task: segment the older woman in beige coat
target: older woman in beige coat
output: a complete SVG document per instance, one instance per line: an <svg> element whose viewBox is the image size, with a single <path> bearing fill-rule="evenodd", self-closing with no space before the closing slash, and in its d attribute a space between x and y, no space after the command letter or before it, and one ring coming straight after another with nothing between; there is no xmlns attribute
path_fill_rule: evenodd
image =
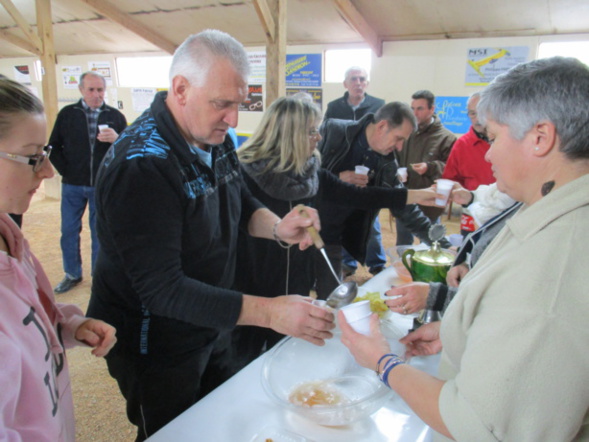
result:
<svg viewBox="0 0 589 442"><path fill-rule="evenodd" d="M401 357L391 354L389 345L379 331L374 317L371 336L357 335L346 323L341 313L342 339L360 364L376 370L383 381L400 395L417 414L436 431L438 440L491 441L586 440L589 436L589 321L587 254L589 207L589 68L575 59L557 57L521 64L495 79L483 92L477 111L484 119L492 146L487 154L500 190L524 204L518 213L510 219L463 281L441 324L424 326L401 341L408 345L408 354L418 354L440 339L443 347L438 377L432 377L414 368Z"/></svg>

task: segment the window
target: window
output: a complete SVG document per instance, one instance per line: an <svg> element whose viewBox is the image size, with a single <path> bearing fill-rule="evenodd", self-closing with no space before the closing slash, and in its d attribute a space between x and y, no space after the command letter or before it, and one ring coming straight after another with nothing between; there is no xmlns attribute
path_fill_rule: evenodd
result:
<svg viewBox="0 0 589 442"><path fill-rule="evenodd" d="M573 42L545 42L540 44L538 54L538 58L546 58L558 55L568 57L575 57L585 64L589 66L589 41L577 41Z"/></svg>
<svg viewBox="0 0 589 442"><path fill-rule="evenodd" d="M358 66L364 68L370 79L371 59L371 49L340 49L336 50L325 50L325 82L338 83L342 83L345 78L345 73L348 68L352 66Z"/></svg>
<svg viewBox="0 0 589 442"><path fill-rule="evenodd" d="M165 88L169 87L169 71L172 59L172 56L155 56L153 57L117 57L116 61L119 85L120 87L142 87Z"/></svg>

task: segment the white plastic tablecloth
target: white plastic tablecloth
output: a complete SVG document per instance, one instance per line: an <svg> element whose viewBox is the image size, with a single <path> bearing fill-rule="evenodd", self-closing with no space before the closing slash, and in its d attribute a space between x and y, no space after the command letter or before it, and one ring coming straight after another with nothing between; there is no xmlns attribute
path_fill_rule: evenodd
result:
<svg viewBox="0 0 589 442"><path fill-rule="evenodd" d="M313 441L318 442L395 441L414 442L431 440L431 430L409 408L395 393L382 408L368 418L348 426L332 427L320 426L276 405L266 396L261 383L261 373L264 357L262 355L234 376L149 438L149 442L174 442L195 441L236 442L265 441L270 438L275 442L294 442ZM400 283L393 267L389 267L365 283L362 287L370 291L377 291L384 293L391 285ZM439 358L438 354L434 356L413 358L410 364L432 374L436 374ZM412 327L413 316L404 316L393 313L392 320L395 326L404 331Z"/></svg>

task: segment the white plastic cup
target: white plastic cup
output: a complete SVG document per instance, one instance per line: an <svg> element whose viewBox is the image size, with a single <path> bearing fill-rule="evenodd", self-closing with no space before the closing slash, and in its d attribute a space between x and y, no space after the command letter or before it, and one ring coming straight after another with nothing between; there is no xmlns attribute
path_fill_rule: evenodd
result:
<svg viewBox="0 0 589 442"><path fill-rule="evenodd" d="M363 175L367 175L370 169L367 167L362 165L358 165L356 166L355 167L355 173L358 174Z"/></svg>
<svg viewBox="0 0 589 442"><path fill-rule="evenodd" d="M347 305L341 308L350 326L357 332L368 336L370 333L370 315L371 317L370 301L366 300Z"/></svg>
<svg viewBox="0 0 589 442"><path fill-rule="evenodd" d="M440 206L445 206L447 202L454 183L453 181L445 179L438 179L436 182L436 193L444 195L444 199L436 198L435 203Z"/></svg>
<svg viewBox="0 0 589 442"><path fill-rule="evenodd" d="M109 128L108 124L100 124L102 125L98 125L99 132L105 131L104 130Z"/></svg>
<svg viewBox="0 0 589 442"><path fill-rule="evenodd" d="M397 173L399 180L403 183L405 183L407 180L408 176L408 172L406 167L401 167L403 168L398 168Z"/></svg>

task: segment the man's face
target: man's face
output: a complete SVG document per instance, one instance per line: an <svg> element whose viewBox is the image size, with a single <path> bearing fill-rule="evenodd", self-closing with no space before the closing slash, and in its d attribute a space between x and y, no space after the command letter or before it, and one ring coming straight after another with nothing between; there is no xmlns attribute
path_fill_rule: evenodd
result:
<svg viewBox="0 0 589 442"><path fill-rule="evenodd" d="M95 109L100 107L104 102L105 86L104 79L100 77L90 74L85 76L83 81L79 88L82 95L84 101L90 108Z"/></svg>
<svg viewBox="0 0 589 442"><path fill-rule="evenodd" d="M368 140L370 147L370 149L384 156L388 155L395 150L399 152L403 149L403 145L414 129L412 123L408 120L404 120L400 126L391 129L385 120L375 123L376 127L372 137Z"/></svg>
<svg viewBox="0 0 589 442"><path fill-rule="evenodd" d="M247 83L239 73L237 73L229 60L221 58L213 63L202 86L194 86L187 83L179 95L180 109L180 115L174 115L180 127L181 132L189 143L203 148L207 145L214 145L223 143L229 127L236 127L238 120L238 106L247 98Z"/></svg>
<svg viewBox="0 0 589 442"><path fill-rule="evenodd" d="M353 70L348 73L347 79L344 81L344 85L347 90L349 94L350 98L359 99L363 98L366 89L368 85L368 81L366 72L361 70Z"/></svg>
<svg viewBox="0 0 589 442"><path fill-rule="evenodd" d="M468 116L474 129L477 133L484 134L486 133L485 128L478 120L477 109L477 105L480 100L480 96L476 96L468 101L467 106Z"/></svg>
<svg viewBox="0 0 589 442"><path fill-rule="evenodd" d="M424 125L429 123L434 113L434 105L430 108L428 107L428 103L426 99L413 99L411 105L411 107L419 125Z"/></svg>

